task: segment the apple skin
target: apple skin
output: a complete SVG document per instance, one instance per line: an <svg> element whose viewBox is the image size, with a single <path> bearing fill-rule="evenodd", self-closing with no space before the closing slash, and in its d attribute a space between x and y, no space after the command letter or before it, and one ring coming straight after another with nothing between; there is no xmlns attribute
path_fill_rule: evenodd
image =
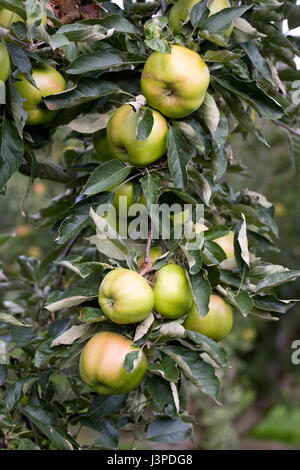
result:
<svg viewBox="0 0 300 470"><path fill-rule="evenodd" d="M127 213L129 208L134 202L134 185L132 182L128 182L121 185L117 185L107 190L115 193L113 204L116 210L117 214L119 214L120 208L120 197L122 196L127 198L126 201Z"/></svg>
<svg viewBox="0 0 300 470"><path fill-rule="evenodd" d="M165 318L172 319L176 319L182 316L191 308L193 301L193 296L184 269L180 266L176 264L167 264L158 270L154 275L155 285L153 289L154 295L154 310Z"/></svg>
<svg viewBox="0 0 300 470"><path fill-rule="evenodd" d="M164 54L157 52L153 52L146 61L142 74L141 81L142 92L151 107L158 110L164 115L173 119L186 117L201 106L204 100L210 80L210 73L208 67L200 56L195 52L185 47L173 45L170 54Z"/></svg>
<svg viewBox="0 0 300 470"><path fill-rule="evenodd" d="M43 97L44 97L59 93L64 91L66 87L66 83L63 76L56 70L54 68L44 64L39 64L33 68L32 76L38 88L36 88L27 80L23 74L19 74L15 83L15 85L22 97L26 100L23 104L23 108L28 114L26 124L31 125L46 124L52 121L57 113L57 111L50 111L43 103Z"/></svg>
<svg viewBox="0 0 300 470"><path fill-rule="evenodd" d="M6 47L3 43L0 43L0 61L1 65L0 74L0 80L4 81L5 83L10 74L11 70L11 63L10 56Z"/></svg>
<svg viewBox="0 0 300 470"><path fill-rule="evenodd" d="M226 235L222 237L215 239L214 242L220 246L222 248L226 255L227 259L233 258L235 257L234 250L234 232L232 231L228 231L230 232Z"/></svg>
<svg viewBox="0 0 300 470"><path fill-rule="evenodd" d="M15 13L10 10L3 7L0 7L0 25L6 28L10 28L12 24L16 23L17 22L23 22L24 24L24 21L22 17Z"/></svg>
<svg viewBox="0 0 300 470"><path fill-rule="evenodd" d="M218 238L214 239L213 241L221 247L226 255L227 260L228 259L233 258L235 257L234 250L234 232L230 230L228 234ZM197 223L194 226L194 228L195 232L199 234L204 231L208 230L208 227L203 224Z"/></svg>
<svg viewBox="0 0 300 470"><path fill-rule="evenodd" d="M113 158L116 158L122 161L126 161L134 165L141 166L146 166L158 160L163 155L166 150L166 138L168 127L166 120L161 114L152 109L154 121L150 135L143 141L139 141L136 136L136 130L138 118L138 113L133 110L132 106L127 104L118 108L109 121L107 127L107 137L110 149L111 149Z"/></svg>
<svg viewBox="0 0 300 470"><path fill-rule="evenodd" d="M217 295L211 295L209 305L209 313L201 319L194 303L188 313L183 325L186 329L200 333L212 339L217 342L222 340L228 335L232 328L233 322L233 314L230 305Z"/></svg>
<svg viewBox="0 0 300 470"><path fill-rule="evenodd" d="M148 316L152 310L154 305L154 295L152 290L146 279L136 272L123 268L117 268L107 274L100 285L99 294L99 304L104 314L114 322L120 324L128 324L140 322Z"/></svg>
<svg viewBox="0 0 300 470"><path fill-rule="evenodd" d="M180 0L170 9L169 20L169 25L174 34L179 34L181 30L181 21L183 22L187 19L188 14L192 9L195 4L199 3L199 0ZM215 0L207 7L210 11L210 16L215 14L222 10L231 6L229 0ZM233 29L233 25L224 33L229 36Z"/></svg>
<svg viewBox="0 0 300 470"><path fill-rule="evenodd" d="M137 387L144 377L147 370L147 361L144 352L140 362L137 367L132 373L128 373L123 367L126 355L133 351L137 351L141 348L131 346L132 341L122 335L112 332L99 332L89 340L82 352L80 359L79 370L82 381L88 385L98 393L106 395L112 395L125 394Z"/></svg>
<svg viewBox="0 0 300 470"><path fill-rule="evenodd" d="M113 159L112 152L110 148L108 140L107 141L106 129L100 129L100 130L94 133L93 136L93 144L97 153L96 157L98 161L104 162L108 161L112 159Z"/></svg>

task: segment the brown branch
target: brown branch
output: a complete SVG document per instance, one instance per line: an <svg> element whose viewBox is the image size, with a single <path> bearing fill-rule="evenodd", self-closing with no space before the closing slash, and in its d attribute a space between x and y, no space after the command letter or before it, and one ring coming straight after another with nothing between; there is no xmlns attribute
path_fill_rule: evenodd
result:
<svg viewBox="0 0 300 470"><path fill-rule="evenodd" d="M288 125L278 120L272 120L273 123L278 126L283 128L292 134L298 136L296 137L300 137L300 132Z"/></svg>
<svg viewBox="0 0 300 470"><path fill-rule="evenodd" d="M66 247L62 254L61 259L64 259L70 252L72 248L79 238L82 232L81 230L75 237L74 237ZM62 279L65 272L65 268L62 266L60 269L56 286L57 291L59 289L60 289L62 283Z"/></svg>

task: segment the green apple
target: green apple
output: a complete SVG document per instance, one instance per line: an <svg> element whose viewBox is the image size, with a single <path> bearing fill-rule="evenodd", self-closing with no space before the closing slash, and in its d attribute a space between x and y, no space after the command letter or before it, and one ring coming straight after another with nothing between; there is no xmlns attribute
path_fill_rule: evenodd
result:
<svg viewBox="0 0 300 470"><path fill-rule="evenodd" d="M220 246L225 253L227 258L228 259L233 258L235 257L234 250L234 232L232 231L228 231L230 232L226 235L215 239L214 242Z"/></svg>
<svg viewBox="0 0 300 470"><path fill-rule="evenodd" d="M154 275L155 285L153 289L154 295L154 310L165 318L172 319L178 318L185 314L191 307L193 302L193 297L189 283L184 270L182 267L176 264L167 264L158 270Z"/></svg>
<svg viewBox="0 0 300 470"><path fill-rule="evenodd" d="M10 56L6 47L3 43L0 43L0 61L1 65L0 74L0 80L5 83L8 78L11 71L11 63Z"/></svg>
<svg viewBox="0 0 300 470"><path fill-rule="evenodd" d="M234 253L234 232L230 230L228 234L218 238L214 239L213 241L220 246L226 255L226 259L233 258L234 258L235 254ZM199 234L204 231L208 230L208 227L203 224L197 223L194 225L194 229L197 234Z"/></svg>
<svg viewBox="0 0 300 470"><path fill-rule="evenodd" d="M171 30L176 34L180 34L182 24L180 23L185 21L189 13L196 4L199 3L199 0L180 0L170 9L169 20L169 25ZM231 6L229 0L214 0L207 6L210 11L210 16L215 14L222 10ZM232 33L233 25L225 32L228 36Z"/></svg>
<svg viewBox="0 0 300 470"><path fill-rule="evenodd" d="M124 204L124 209L126 209L126 214L123 215L127 215L129 207L134 203L134 185L132 182L128 182L123 184L114 186L107 191L115 192L113 206L114 206L117 212L118 215L121 207L120 204ZM122 202L121 203L120 197L126 198L126 201Z"/></svg>
<svg viewBox="0 0 300 470"><path fill-rule="evenodd" d="M159 52L153 52L146 61L142 74L141 83L142 92L151 107L158 110L164 115L173 119L180 118L187 116L200 107L204 100L210 81L210 73L208 67L200 56L195 52L187 48L173 44L170 54L163 54Z"/></svg>
<svg viewBox="0 0 300 470"><path fill-rule="evenodd" d="M9 28L15 23L18 22L23 22L24 24L24 21L22 17L12 11L7 9L3 7L0 7L0 24L2 27Z"/></svg>
<svg viewBox="0 0 300 470"><path fill-rule="evenodd" d="M146 279L136 272L123 268L116 268L107 274L100 285L99 294L99 304L104 314L114 322L120 324L129 324L139 322L143 320L149 315L153 308L154 304L154 296L151 288Z"/></svg>
<svg viewBox="0 0 300 470"><path fill-rule="evenodd" d="M136 136L136 131L138 119L138 113L133 110L132 106L127 104L118 108L109 121L107 127L107 139L114 158L139 166L145 166L155 162L163 155L166 150L166 138L168 127L166 120L161 114L153 109L153 115L154 121L152 129L149 136L144 141L139 141Z"/></svg>
<svg viewBox="0 0 300 470"><path fill-rule="evenodd" d="M135 370L129 374L124 367L125 358L128 353L141 350L140 348L132 346L132 341L122 335L112 332L103 332L97 334L90 339L83 350L80 359L79 371L82 381L88 385L95 391L104 395L112 395L125 394L137 387L143 379L147 370L147 361L143 352L142 358Z"/></svg>
<svg viewBox="0 0 300 470"><path fill-rule="evenodd" d="M194 303L188 313L183 325L187 330L191 330L202 334L216 341L220 341L226 337L232 329L233 321L233 314L230 305L217 295L211 295L209 305L209 312L205 317L201 318Z"/></svg>
<svg viewBox="0 0 300 470"><path fill-rule="evenodd" d="M149 257L153 264L162 254L163 255L161 246L153 246L155 247L151 247L149 253ZM137 263L137 264L140 269L145 260L145 254L143 254L138 258Z"/></svg>
<svg viewBox="0 0 300 470"><path fill-rule="evenodd" d="M43 97L49 96L53 94L57 94L63 92L67 86L63 76L57 71L54 68L44 64L34 66L32 76L38 88L35 88L26 78L23 74L19 74L15 83L15 85L21 96L25 101L23 104L23 108L28 114L26 124L28 125L47 124L53 120L57 112L48 109L43 102Z"/></svg>
<svg viewBox="0 0 300 470"><path fill-rule="evenodd" d="M93 144L97 153L97 160L104 162L111 160L113 158L111 149L108 142L106 133L106 129L100 129L100 130L94 133L93 136Z"/></svg>

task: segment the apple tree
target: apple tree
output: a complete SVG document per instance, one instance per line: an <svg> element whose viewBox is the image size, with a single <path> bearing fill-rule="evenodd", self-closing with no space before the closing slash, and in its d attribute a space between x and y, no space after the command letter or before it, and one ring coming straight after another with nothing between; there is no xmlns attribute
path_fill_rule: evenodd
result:
<svg viewBox="0 0 300 470"><path fill-rule="evenodd" d="M299 26L299 8L294 0L283 3L276 0L252 1L124 1L123 8L111 2L52 0L0 0L1 119L0 176L2 198L13 172L19 172L28 178L28 194L35 180L48 180L60 188L60 195L33 217L37 228L47 226L57 245L40 260L20 255L18 276L8 278L5 265L0 273L0 447L11 449L79 449L77 436L83 425L97 431L97 438L89 448L117 449L121 439L130 439L132 449L146 441L174 443L192 439L195 416L189 412L189 392L192 386L221 406L222 402L221 382L230 364L225 339L237 317L253 317L264 323L279 320L296 302L276 297L276 287L299 278L300 271L267 262L264 254L280 245L273 204L262 195L249 190L235 191L226 180L227 173L246 173L230 142L233 134L251 135L268 146L259 124L265 119L286 130L291 149L295 151L299 103L294 85L299 75L293 58L300 55L300 39L282 33L283 22L287 19L291 27ZM51 148L63 136L64 144L74 138L80 145L62 147L60 162L51 161ZM106 287L110 275L130 273L121 286L115 279ZM14 243L10 234L0 235L0 245ZM134 214L129 211L137 203L140 212ZM179 210L175 213L167 212L174 204ZM113 351L105 362L105 350Z"/></svg>

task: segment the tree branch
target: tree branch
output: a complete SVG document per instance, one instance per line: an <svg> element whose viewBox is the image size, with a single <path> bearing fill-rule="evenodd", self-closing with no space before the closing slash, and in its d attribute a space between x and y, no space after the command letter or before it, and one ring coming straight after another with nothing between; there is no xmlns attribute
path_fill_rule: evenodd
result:
<svg viewBox="0 0 300 470"><path fill-rule="evenodd" d="M288 125L280 121L276 120L272 120L273 123L278 126L283 128L292 134L295 135L300 138L300 132Z"/></svg>
<svg viewBox="0 0 300 470"><path fill-rule="evenodd" d="M66 247L62 254L61 258L63 259L68 256L72 248L79 238L82 232L81 230L75 237L74 237ZM65 272L65 268L62 266L60 269L56 286L56 289L59 290L61 286L63 276Z"/></svg>

